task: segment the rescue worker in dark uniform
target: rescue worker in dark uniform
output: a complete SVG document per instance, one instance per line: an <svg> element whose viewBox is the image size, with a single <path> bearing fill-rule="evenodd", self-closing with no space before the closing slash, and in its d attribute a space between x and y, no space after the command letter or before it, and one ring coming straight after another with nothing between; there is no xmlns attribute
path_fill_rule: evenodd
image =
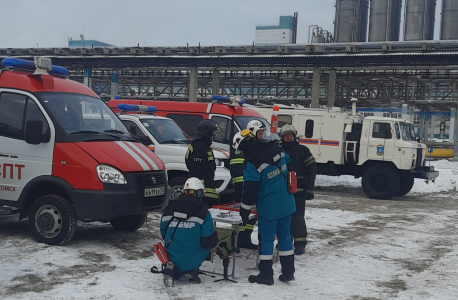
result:
<svg viewBox="0 0 458 300"><path fill-rule="evenodd" d="M256 204L258 219L260 250L259 274L249 276L249 282L268 285L274 285L272 265L273 259L273 246L276 235L278 240L281 269L280 281L286 282L294 280L294 254L290 231L292 214L295 210L294 196L288 192L286 179L288 171L287 165L290 161L288 156L278 145L276 141L264 142L256 138L250 130L243 130L240 134L234 136L233 145L234 149L243 151L246 156L245 168L243 173L244 179L242 199L240 213L243 223L247 223L252 205Z"/></svg>
<svg viewBox="0 0 458 300"><path fill-rule="evenodd" d="M218 241L217 233L213 227L213 220L210 214L201 201L205 188L201 181L197 178L189 178L184 185L184 193L179 196L176 200L169 202L162 215L160 226L160 233L167 245L168 244L167 254L170 260L166 265L164 272L164 283L166 287L173 287L174 281L183 276L188 279L189 282L199 284L201 282L198 269L209 253L209 250L217 245Z"/></svg>
<svg viewBox="0 0 458 300"><path fill-rule="evenodd" d="M234 202L238 202L237 203L241 202L243 186L243 172L245 159L243 153L244 152L239 152L234 155L234 156L235 157L230 160L230 167L229 167L231 175L234 188Z"/></svg>
<svg viewBox="0 0 458 300"><path fill-rule="evenodd" d="M282 147L289 156L291 160L289 167L291 171L295 171L297 175L297 192L294 196L296 205L296 212L292 215L291 234L294 239L295 253L296 255L300 255L304 253L307 242L307 232L305 220L305 202L314 198L313 190L314 188L317 169L316 161L310 151L306 146L299 144L296 138L297 134L296 129L291 125L287 124L280 128L280 134L282 141Z"/></svg>
<svg viewBox="0 0 458 300"><path fill-rule="evenodd" d="M230 171L233 183L234 189L234 202L241 203L242 199L243 185L243 172L245 165L245 158L242 151L237 151L236 149L234 158L230 162ZM241 226L238 236L237 248L253 249L257 249L259 247L251 242L251 235L253 231L257 219L247 220L247 223ZM240 136L240 133L238 133L234 136ZM233 230L235 227L233 224Z"/></svg>
<svg viewBox="0 0 458 300"><path fill-rule="evenodd" d="M214 156L211 147L212 142L217 130L219 130L218 126L214 121L206 119L200 122L197 128L197 135L189 146L185 158L185 162L189 172L188 178L195 177L201 180L205 187L205 193L202 201L207 208L210 208L214 205L219 204L218 196L216 192L214 178L216 167Z"/></svg>

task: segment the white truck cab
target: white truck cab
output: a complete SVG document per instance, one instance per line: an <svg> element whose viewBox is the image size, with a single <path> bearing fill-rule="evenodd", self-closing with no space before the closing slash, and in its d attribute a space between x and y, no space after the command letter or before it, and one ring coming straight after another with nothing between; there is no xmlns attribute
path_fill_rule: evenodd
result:
<svg viewBox="0 0 458 300"><path fill-rule="evenodd" d="M307 146L313 154L318 165L318 174L333 176L352 175L356 178L362 177L362 187L368 197L376 199L389 199L407 194L413 186L415 177L433 181L440 174L431 167L426 167L426 145L416 141L415 134L411 123L400 119L381 117L366 117L356 113L356 99L354 99L352 113L337 107L322 109L290 109L280 108L278 114L278 127L287 124L292 124L298 131L299 143ZM251 107L266 118L270 118L272 114L272 108L261 108Z"/></svg>
<svg viewBox="0 0 458 300"><path fill-rule="evenodd" d="M148 114L120 114L119 116L123 123L139 140L159 157L165 165L170 187L170 199L176 199L181 193L189 172L185 163L185 157L191 138L170 118L156 116ZM229 167L229 152L224 150L214 148L213 150L217 167L215 173L216 192L220 195L233 193L233 189Z"/></svg>

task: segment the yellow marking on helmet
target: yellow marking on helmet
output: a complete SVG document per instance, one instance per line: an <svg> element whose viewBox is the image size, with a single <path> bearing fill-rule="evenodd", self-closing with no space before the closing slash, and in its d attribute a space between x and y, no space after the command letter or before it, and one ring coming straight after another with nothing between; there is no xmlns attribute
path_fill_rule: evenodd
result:
<svg viewBox="0 0 458 300"><path fill-rule="evenodd" d="M240 133L242 137L250 137L254 138L254 135L251 130L245 129L240 132L242 133Z"/></svg>

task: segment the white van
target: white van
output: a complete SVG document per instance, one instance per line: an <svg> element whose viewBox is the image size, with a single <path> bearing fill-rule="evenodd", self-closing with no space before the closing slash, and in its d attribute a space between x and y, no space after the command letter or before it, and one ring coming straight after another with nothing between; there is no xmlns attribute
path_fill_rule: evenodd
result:
<svg viewBox="0 0 458 300"><path fill-rule="evenodd" d="M185 163L185 156L191 139L172 119L168 118L145 114L120 114L119 116L124 124L139 140L159 157L165 163L169 186L171 187L170 194L170 199L176 199L182 192L183 187L188 175L188 170ZM213 150L217 167L215 173L216 192L220 195L230 194L233 193L233 187L229 170L229 152L221 149L214 148Z"/></svg>

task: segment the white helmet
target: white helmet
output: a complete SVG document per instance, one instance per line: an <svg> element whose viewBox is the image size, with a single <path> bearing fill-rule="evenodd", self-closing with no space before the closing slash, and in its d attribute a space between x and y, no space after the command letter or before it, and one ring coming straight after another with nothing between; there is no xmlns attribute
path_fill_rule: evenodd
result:
<svg viewBox="0 0 458 300"><path fill-rule="evenodd" d="M204 183L203 185L202 181L195 177L188 178L184 185L184 190L185 194L196 195L198 199L202 198L203 195L205 191Z"/></svg>
<svg viewBox="0 0 458 300"><path fill-rule="evenodd" d="M236 151L240 151L239 147L242 142L248 139L253 138L255 137L251 131L247 129L246 129L239 132L234 135L232 146Z"/></svg>
<svg viewBox="0 0 458 300"><path fill-rule="evenodd" d="M288 133L292 133L296 138L297 132L297 131L294 126L293 126L289 124L284 124L286 125L282 126L279 133L280 137L284 138L283 137L284 135Z"/></svg>
<svg viewBox="0 0 458 300"><path fill-rule="evenodd" d="M254 119L255 120L251 120L247 125L247 129L250 130L251 130L255 137L257 136L257 132L260 130L264 131L266 128L266 126L261 121Z"/></svg>

